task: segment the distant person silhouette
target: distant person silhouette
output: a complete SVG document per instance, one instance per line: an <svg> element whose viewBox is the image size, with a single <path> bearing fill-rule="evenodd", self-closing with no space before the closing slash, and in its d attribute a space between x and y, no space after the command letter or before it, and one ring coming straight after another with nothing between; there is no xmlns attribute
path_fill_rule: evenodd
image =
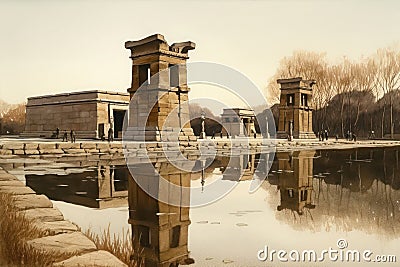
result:
<svg viewBox="0 0 400 267"><path fill-rule="evenodd" d="M113 130L111 126L108 131L108 141L111 142L114 140L113 135Z"/></svg>
<svg viewBox="0 0 400 267"><path fill-rule="evenodd" d="M353 132L352 134L352 140L355 141L356 141L356 137L357 138L355 134Z"/></svg>
<svg viewBox="0 0 400 267"><path fill-rule="evenodd" d="M76 136L74 131L72 130L71 129L70 134L71 143L75 143L76 141Z"/></svg>
<svg viewBox="0 0 400 267"><path fill-rule="evenodd" d="M61 141L65 142L68 142L68 135L66 130L64 130L63 136L63 140Z"/></svg>

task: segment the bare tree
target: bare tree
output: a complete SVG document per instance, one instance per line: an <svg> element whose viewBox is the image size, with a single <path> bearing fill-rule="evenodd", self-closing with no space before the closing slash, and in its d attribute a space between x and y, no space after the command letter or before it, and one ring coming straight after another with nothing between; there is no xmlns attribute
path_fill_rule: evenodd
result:
<svg viewBox="0 0 400 267"><path fill-rule="evenodd" d="M267 90L268 100L273 103L279 102L279 88L276 80L280 78L286 78L301 77L305 79L315 79L318 83L314 86L313 95L313 104L316 110L313 114L314 130L327 129L331 128L344 136L346 131L359 131L365 134L373 130L380 122L381 128L381 136L384 137L385 129L390 129L391 138L394 138L395 124L397 128L399 121L394 122L394 108L394 101L400 97L397 90L400 86L400 47L391 47L378 50L373 56L356 60L351 60L345 57L337 64L328 64L325 53L321 53L305 51L296 51L290 56L283 58L275 74L268 81ZM385 124L387 116L390 120L389 125ZM373 125L374 120L377 125Z"/></svg>
<svg viewBox="0 0 400 267"><path fill-rule="evenodd" d="M361 96L369 93L376 94L377 83L376 82L377 69L376 65L374 61L370 59L365 59L357 63L352 63L352 69L351 74L352 72L353 86L353 91L358 91L364 94L356 94L356 96ZM353 128L357 128L356 127L359 120L360 113L360 109L361 105L365 105L367 103L362 103L361 99L354 99L357 107L356 116L354 121ZM370 131L373 127L372 122L372 116L371 119Z"/></svg>
<svg viewBox="0 0 400 267"><path fill-rule="evenodd" d="M276 80L280 78L280 74L277 73L271 77L268 81L267 88L266 86L266 91L267 103L271 106L274 104L279 103L280 95L280 91L279 86Z"/></svg>
<svg viewBox="0 0 400 267"><path fill-rule="evenodd" d="M390 134L392 139L394 136L393 109L393 91L399 89L400 83L400 51L395 47L389 47L387 48L379 49L376 54L374 58L377 69L377 85L380 92L382 95L389 94L390 121ZM382 113L381 132L382 137L384 137L384 128L385 114L387 103L387 101L385 97L384 105Z"/></svg>
<svg viewBox="0 0 400 267"><path fill-rule="evenodd" d="M21 104L15 105L15 107L7 111L2 117L2 126L4 133L17 134L21 133L24 129L25 125L26 105L25 102Z"/></svg>
<svg viewBox="0 0 400 267"><path fill-rule="evenodd" d="M339 64L332 66L330 70L331 71L332 87L336 95L338 95L340 99L340 111L341 131L343 137L345 134L345 113L344 115L346 101L348 102L350 95L352 79L351 76L351 62L346 58ZM351 129L348 130L351 131Z"/></svg>

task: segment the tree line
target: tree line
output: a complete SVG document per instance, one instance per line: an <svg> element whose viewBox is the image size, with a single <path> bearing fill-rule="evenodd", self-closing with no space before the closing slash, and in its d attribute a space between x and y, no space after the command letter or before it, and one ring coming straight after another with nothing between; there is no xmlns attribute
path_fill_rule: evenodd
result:
<svg viewBox="0 0 400 267"><path fill-rule="evenodd" d="M267 97L270 103L278 103L280 94L279 86L275 80L282 78L302 77L304 79L313 79L318 82L313 88L313 105L315 109L313 113L313 127L315 132L326 129L333 135L345 136L348 131L356 133L361 136L369 136L373 130L376 137L388 137L393 138L396 132L400 133L400 97L399 93L400 81L400 50L398 46L391 46L378 50L372 55L354 60L344 57L336 63L328 62L326 53L322 53L306 51L295 51L292 55L282 59L276 72L269 80L266 89ZM277 109L275 104L272 109Z"/></svg>
<svg viewBox="0 0 400 267"><path fill-rule="evenodd" d="M360 136L369 136L373 130L376 137L384 138L385 137L394 138L396 133L400 133L400 96L399 92L400 84L400 46L391 46L377 50L373 55L354 60L344 57L334 63L328 61L326 53L307 51L296 51L291 55L283 58L275 73L268 81L266 88L266 94L276 121L278 116L277 106L279 102L280 92L276 79L299 77L316 80L317 84L313 86L313 130L316 132L327 129L331 135L338 135L344 137L348 131L353 132ZM23 132L25 120L25 102L1 114L0 119L0 134L17 134ZM192 119L191 126L198 135L201 130L200 112L205 111L206 115L206 129L207 135L220 132L221 128L220 117L215 115L207 108L203 108L196 104L190 104L190 110Z"/></svg>
<svg viewBox="0 0 400 267"><path fill-rule="evenodd" d="M21 104L14 105L14 106L0 113L0 134L19 134L23 132L25 125L26 104L25 103L21 103Z"/></svg>

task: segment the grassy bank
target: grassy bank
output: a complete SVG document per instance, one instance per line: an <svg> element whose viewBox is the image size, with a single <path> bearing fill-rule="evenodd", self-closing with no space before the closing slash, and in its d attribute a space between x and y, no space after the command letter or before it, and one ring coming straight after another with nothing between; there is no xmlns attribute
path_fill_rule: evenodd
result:
<svg viewBox="0 0 400 267"><path fill-rule="evenodd" d="M64 259L69 255L51 253L33 250L30 246L26 244L26 241L45 236L45 233L42 232L35 227L33 222L18 212L13 203L12 195L0 192L0 231L1 253L5 261L7 261L9 265L16 266L50 266L53 262Z"/></svg>
<svg viewBox="0 0 400 267"><path fill-rule="evenodd" d="M130 267L140 267L136 262L132 260L133 249L133 245L132 238L130 234L129 230L125 231L123 235L121 236L114 234L110 234L110 225L108 228L103 230L103 231L100 235L94 232L90 228L83 233L87 236L94 242L98 249L104 250L109 252L114 255L119 259Z"/></svg>

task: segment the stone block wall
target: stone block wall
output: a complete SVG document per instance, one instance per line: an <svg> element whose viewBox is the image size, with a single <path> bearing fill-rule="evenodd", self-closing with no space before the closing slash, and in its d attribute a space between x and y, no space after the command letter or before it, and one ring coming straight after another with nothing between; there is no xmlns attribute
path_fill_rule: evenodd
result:
<svg viewBox="0 0 400 267"><path fill-rule="evenodd" d="M127 108L129 101L129 95L125 94L99 91L89 91L87 92L73 93L29 98L26 109L26 119L25 130L22 136L31 137L51 137L57 128L60 128L60 138L66 130L69 136L70 130L74 130L77 138L98 138L98 125L103 123L106 136L110 125L110 116L109 103L117 104Z"/></svg>

